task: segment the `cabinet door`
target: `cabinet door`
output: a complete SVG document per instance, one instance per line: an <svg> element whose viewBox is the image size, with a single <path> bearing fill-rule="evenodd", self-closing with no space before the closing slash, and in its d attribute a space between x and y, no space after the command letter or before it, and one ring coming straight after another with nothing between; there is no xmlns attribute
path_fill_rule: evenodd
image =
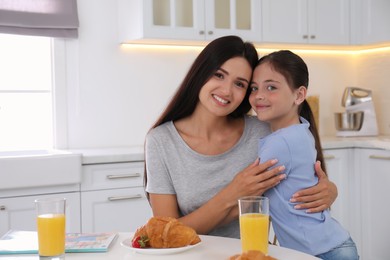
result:
<svg viewBox="0 0 390 260"><path fill-rule="evenodd" d="M308 0L308 42L315 44L350 44L350 0Z"/></svg>
<svg viewBox="0 0 390 260"><path fill-rule="evenodd" d="M350 210L347 205L349 205L350 197L351 192L350 187L352 181L349 176L351 171L353 171L353 165L352 150L348 149L324 149L324 154L326 166L326 171L329 177L329 180L335 183L337 187L338 191L338 196L336 200L331 207L331 215L341 223L346 229L351 229L350 225L349 216Z"/></svg>
<svg viewBox="0 0 390 260"><path fill-rule="evenodd" d="M273 43L307 43L308 18L307 15L307 0L263 0L262 2L261 15L262 19L263 41Z"/></svg>
<svg viewBox="0 0 390 260"><path fill-rule="evenodd" d="M261 42L261 0L205 0L205 11L204 15L205 19L205 32L206 40L211 40L226 35L237 35L247 41L257 42Z"/></svg>
<svg viewBox="0 0 390 260"><path fill-rule="evenodd" d="M324 154L326 165L326 171L331 181L335 183L338 189L338 197L331 207L331 213L332 217L339 221L342 226L347 229L357 245L359 253L360 251L361 224L360 213L361 203L359 199L361 191L360 190L360 185L361 181L359 171L360 173L359 167L356 163L356 149L325 149Z"/></svg>
<svg viewBox="0 0 390 260"><path fill-rule="evenodd" d="M80 196L78 192L74 193L67 193L44 195L28 196L0 199L0 236L11 229L18 230L36 230L36 213L34 199L56 197L62 197L66 198L66 232L80 232Z"/></svg>
<svg viewBox="0 0 390 260"><path fill-rule="evenodd" d="M144 26L146 37L151 38L171 39L190 40L204 40L205 36L204 11L204 1L194 0L144 0L145 4L144 12L145 12Z"/></svg>
<svg viewBox="0 0 390 260"><path fill-rule="evenodd" d="M81 192L82 216L82 232L104 232L111 231L126 232L135 231L140 226L146 223L148 219L152 216L151 209L147 200L144 194L144 190L141 186L136 188L114 189L110 190L90 191Z"/></svg>
<svg viewBox="0 0 390 260"><path fill-rule="evenodd" d="M389 223L390 215L390 210L389 206L390 196L389 190L390 182L390 151L369 149L360 149L360 156L361 184L361 197L359 198L361 202L361 218L362 237L361 235L362 257L363 260L375 259L382 260L389 259L389 255L390 227Z"/></svg>
<svg viewBox="0 0 390 260"><path fill-rule="evenodd" d="M166 39L172 42L175 40L205 40L204 7L204 0L117 0L118 8L118 34L120 42L159 43L158 44L164 43Z"/></svg>
<svg viewBox="0 0 390 260"><path fill-rule="evenodd" d="M390 26L388 26L390 23L390 0L361 0L357 2L361 4L357 7L357 11L354 18L353 28L353 32L357 34L356 44L369 44L378 43L389 42L390 38Z"/></svg>
<svg viewBox="0 0 390 260"><path fill-rule="evenodd" d="M288 43L338 44L349 44L350 29L349 0L263 0L262 12L263 34L263 42Z"/></svg>

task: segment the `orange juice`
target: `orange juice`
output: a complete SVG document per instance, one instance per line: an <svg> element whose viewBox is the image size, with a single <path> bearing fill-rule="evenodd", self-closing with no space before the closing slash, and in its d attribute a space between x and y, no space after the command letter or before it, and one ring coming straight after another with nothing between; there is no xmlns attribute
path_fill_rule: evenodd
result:
<svg viewBox="0 0 390 260"><path fill-rule="evenodd" d="M256 250L261 251L265 254L268 254L268 237L269 217L268 215L257 213L248 213L240 216L240 231L242 247L242 251L245 252L249 250Z"/></svg>
<svg viewBox="0 0 390 260"><path fill-rule="evenodd" d="M39 256L55 256L64 254L65 250L65 214L44 214L38 216L37 221L38 232L39 250Z"/></svg>

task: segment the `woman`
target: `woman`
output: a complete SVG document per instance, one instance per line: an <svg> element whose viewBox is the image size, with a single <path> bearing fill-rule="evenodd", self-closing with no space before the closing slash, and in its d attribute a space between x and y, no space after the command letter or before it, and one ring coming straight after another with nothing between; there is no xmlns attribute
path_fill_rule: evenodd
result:
<svg viewBox="0 0 390 260"><path fill-rule="evenodd" d="M250 108L249 100L249 85L258 57L256 50L252 44L243 42L238 36L226 36L217 39L208 44L194 62L184 80L165 110L147 135L145 147L145 184L154 216L169 216L177 218L185 224L195 229L198 234L206 234L239 238L237 199L243 196L263 194L267 190L284 179L283 166L267 170L276 164L278 160L270 160L260 165L257 159L257 147L256 140L270 133L268 124L258 121L256 117L250 117L246 115ZM320 176L320 184L313 188L302 191L292 200L305 203L298 206L316 211L329 207L337 195L337 189L334 184L329 182L321 169L317 167L317 172Z"/></svg>

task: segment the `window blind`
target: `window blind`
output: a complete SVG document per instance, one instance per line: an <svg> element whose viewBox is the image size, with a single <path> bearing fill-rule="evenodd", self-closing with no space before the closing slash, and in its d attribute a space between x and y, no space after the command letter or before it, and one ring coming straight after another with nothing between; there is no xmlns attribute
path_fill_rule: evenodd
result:
<svg viewBox="0 0 390 260"><path fill-rule="evenodd" d="M42 36L66 38L77 38L79 23L77 9L77 0L0 0L0 33L25 35Z"/></svg>

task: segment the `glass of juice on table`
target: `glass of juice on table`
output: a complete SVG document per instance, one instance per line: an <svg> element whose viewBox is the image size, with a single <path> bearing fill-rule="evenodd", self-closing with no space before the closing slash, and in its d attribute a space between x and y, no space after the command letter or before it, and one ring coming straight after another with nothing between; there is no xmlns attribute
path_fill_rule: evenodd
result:
<svg viewBox="0 0 390 260"><path fill-rule="evenodd" d="M269 201L267 197L259 196L250 196L246 197L243 197L238 200L239 208L239 212L240 232L242 247L242 252L246 252L250 250L255 250L260 251L267 255L268 253L269 220Z"/></svg>
<svg viewBox="0 0 390 260"><path fill-rule="evenodd" d="M37 231L38 235L39 255L42 259L64 259L65 251L65 218L66 198L50 198L48 199L41 199L35 200L35 202L37 213Z"/></svg>

